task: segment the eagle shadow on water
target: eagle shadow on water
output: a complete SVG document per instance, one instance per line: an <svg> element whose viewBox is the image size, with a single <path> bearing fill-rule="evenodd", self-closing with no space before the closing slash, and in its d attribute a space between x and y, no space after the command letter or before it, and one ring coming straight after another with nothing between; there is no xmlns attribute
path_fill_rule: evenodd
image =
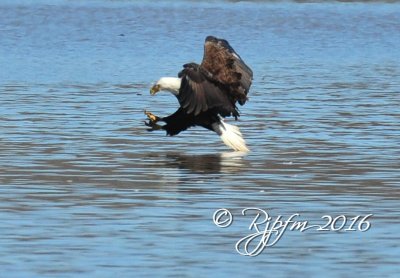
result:
<svg viewBox="0 0 400 278"><path fill-rule="evenodd" d="M166 159L168 167L171 168L171 167L189 171L191 173L211 174L228 173L233 173L242 171L243 169L247 167L248 163L245 159L245 153L239 152L230 152L215 154L207 154L193 155L176 152L166 154Z"/></svg>

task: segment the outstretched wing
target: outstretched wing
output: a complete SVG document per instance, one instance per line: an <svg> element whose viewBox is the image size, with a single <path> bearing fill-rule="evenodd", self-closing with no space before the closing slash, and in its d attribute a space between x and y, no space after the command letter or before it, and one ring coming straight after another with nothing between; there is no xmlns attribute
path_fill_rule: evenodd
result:
<svg viewBox="0 0 400 278"><path fill-rule="evenodd" d="M239 115L235 105L235 101L226 93L226 88L220 84L207 77L208 73L201 69L199 65L194 63L184 64L184 68L178 75L181 79L181 86L177 97L181 106L186 112L188 114L193 114L196 116L202 112L212 110L224 117L232 115L236 117Z"/></svg>
<svg viewBox="0 0 400 278"><path fill-rule="evenodd" d="M217 82L226 86L230 89L228 91L236 102L237 100L242 106L246 101L248 92L252 82L253 74L252 70L248 67L226 40L217 38L212 36L208 36L205 41L204 50L204 56L200 68L209 73L209 77Z"/></svg>

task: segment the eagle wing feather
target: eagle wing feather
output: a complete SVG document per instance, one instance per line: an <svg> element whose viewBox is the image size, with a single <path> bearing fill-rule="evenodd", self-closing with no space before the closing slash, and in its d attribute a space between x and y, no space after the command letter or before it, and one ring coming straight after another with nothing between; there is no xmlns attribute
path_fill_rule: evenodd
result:
<svg viewBox="0 0 400 278"><path fill-rule="evenodd" d="M252 82L253 76L253 72L244 62L226 40L220 39L210 36L206 38L204 49L204 54L202 62L200 66L204 70L210 73L210 74L215 81L229 87L228 91L236 102L237 100L242 106L246 101L248 92Z"/></svg>
<svg viewBox="0 0 400 278"><path fill-rule="evenodd" d="M181 86L177 98L182 108L185 109L188 114L194 113L195 116L210 109L213 109L224 117L232 115L236 117L239 115L233 100L230 98L219 84L208 78L206 73L201 70L200 66L194 63L184 65L183 70L179 73L179 77L181 77Z"/></svg>

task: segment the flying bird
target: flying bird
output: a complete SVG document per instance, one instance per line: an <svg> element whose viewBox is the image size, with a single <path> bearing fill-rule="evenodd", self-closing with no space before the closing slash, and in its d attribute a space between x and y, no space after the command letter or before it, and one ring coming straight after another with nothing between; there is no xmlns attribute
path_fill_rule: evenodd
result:
<svg viewBox="0 0 400 278"><path fill-rule="evenodd" d="M210 36L205 39L203 60L200 65L192 62L184 65L177 77L161 77L150 90L151 96L160 91L168 91L175 95L179 102L180 106L176 112L166 117L159 117L145 110L145 113L149 121L145 122L150 131L157 130L165 130L168 135L173 136L193 126L201 126L217 133L226 145L236 151L249 151L238 127L225 122L223 118L231 116L237 120L239 113L236 104L244 105L253 79L253 72L235 51L226 40ZM164 122L164 125L159 125L158 122Z"/></svg>

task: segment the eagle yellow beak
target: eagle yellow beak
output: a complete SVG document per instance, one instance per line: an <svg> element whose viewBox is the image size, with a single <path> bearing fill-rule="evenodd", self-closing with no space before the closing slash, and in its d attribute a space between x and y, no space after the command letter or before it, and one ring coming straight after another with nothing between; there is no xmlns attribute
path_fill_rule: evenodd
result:
<svg viewBox="0 0 400 278"><path fill-rule="evenodd" d="M150 94L152 95L156 95L155 94L160 91L160 85L156 85L158 84L154 85L150 90Z"/></svg>

